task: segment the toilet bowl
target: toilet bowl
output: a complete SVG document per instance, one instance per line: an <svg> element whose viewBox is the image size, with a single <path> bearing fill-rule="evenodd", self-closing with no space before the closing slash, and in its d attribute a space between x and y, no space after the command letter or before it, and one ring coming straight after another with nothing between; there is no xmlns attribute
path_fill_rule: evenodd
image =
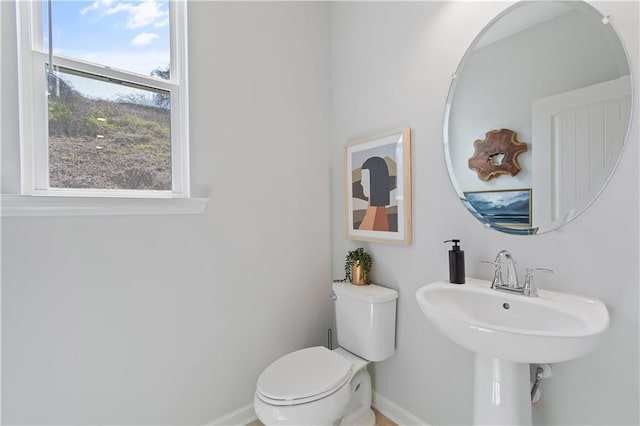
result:
<svg viewBox="0 0 640 426"><path fill-rule="evenodd" d="M374 425L375 421L371 407L371 381L367 368L369 362L341 348L332 351L324 347L311 347L287 354L266 368L259 378L254 398L254 408L261 421L268 425L304 425L308 424L319 425Z"/></svg>
<svg viewBox="0 0 640 426"><path fill-rule="evenodd" d="M306 348L284 355L267 367L259 377L254 396L254 409L259 419L266 425L374 425L375 417L371 409L371 380L367 367L370 362L386 360L395 353L395 324L397 291L376 285L356 286L346 283L333 283L333 299L335 303L336 325L339 348L333 351L321 346Z"/></svg>

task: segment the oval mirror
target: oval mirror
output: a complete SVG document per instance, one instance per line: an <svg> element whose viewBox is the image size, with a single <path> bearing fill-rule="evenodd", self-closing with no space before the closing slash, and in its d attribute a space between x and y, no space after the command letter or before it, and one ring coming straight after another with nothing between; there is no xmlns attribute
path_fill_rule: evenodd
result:
<svg viewBox="0 0 640 426"><path fill-rule="evenodd" d="M630 126L632 85L628 60L621 42L606 17L584 2L570 1L523 1L508 8L490 23L475 39L465 54L453 79L447 102L444 126L445 159L453 186L468 210L487 227L514 234L537 234L555 229L577 216L594 200L606 184L619 161Z"/></svg>

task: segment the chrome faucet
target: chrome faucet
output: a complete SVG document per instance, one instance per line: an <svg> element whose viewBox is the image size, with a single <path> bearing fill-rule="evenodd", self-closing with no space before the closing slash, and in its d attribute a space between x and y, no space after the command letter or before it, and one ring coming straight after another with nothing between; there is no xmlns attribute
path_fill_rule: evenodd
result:
<svg viewBox="0 0 640 426"><path fill-rule="evenodd" d="M517 272L515 264L517 263L508 250L501 250L497 255L494 261L494 264L499 265L506 264L506 281L504 278L504 273L500 267L499 281L492 283L492 288L501 287L506 287L511 289L515 289L520 288L518 280Z"/></svg>
<svg viewBox="0 0 640 426"><path fill-rule="evenodd" d="M481 261L481 263L487 263L495 266L495 271L493 280L491 286L492 289L517 293L522 294L528 297L538 297L537 291L534 284L533 275L534 272L540 272L553 273L553 270L541 268L526 268L525 280L524 285L520 285L518 279L515 259L512 256L508 250L501 250L497 255L493 262L487 261Z"/></svg>

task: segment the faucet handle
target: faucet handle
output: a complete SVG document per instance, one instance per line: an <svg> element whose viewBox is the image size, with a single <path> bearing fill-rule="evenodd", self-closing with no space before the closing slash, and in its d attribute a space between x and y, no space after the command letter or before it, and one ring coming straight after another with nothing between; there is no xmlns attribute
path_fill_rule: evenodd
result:
<svg viewBox="0 0 640 426"><path fill-rule="evenodd" d="M532 274L535 272L553 273L555 272L551 269L545 268L526 268L525 270L527 274Z"/></svg>
<svg viewBox="0 0 640 426"><path fill-rule="evenodd" d="M551 269L543 268L525 268L525 280L523 288L523 292L525 296L532 297L538 297L537 290L534 283L534 273L539 272L547 273L551 273L555 272Z"/></svg>
<svg viewBox="0 0 640 426"><path fill-rule="evenodd" d="M503 286L504 284L502 277L501 266L502 266L502 262L489 261L485 260L482 260L478 263L482 263L494 265L495 269L494 276L491 286L492 289L496 287L497 286Z"/></svg>

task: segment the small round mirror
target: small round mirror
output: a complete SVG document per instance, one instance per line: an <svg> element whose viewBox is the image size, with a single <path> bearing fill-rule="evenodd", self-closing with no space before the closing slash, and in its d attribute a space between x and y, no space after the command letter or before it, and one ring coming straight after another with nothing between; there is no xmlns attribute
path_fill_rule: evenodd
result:
<svg viewBox="0 0 640 426"><path fill-rule="evenodd" d="M553 230L573 219L590 205L607 183L621 156L630 125L632 98L632 87L629 64L624 48L610 23L616 20L605 17L587 3L576 1L524 1L510 7L488 24L472 43L463 58L453 79L447 102L444 127L445 158L452 183L461 200L470 212L488 227L512 234L536 234Z"/></svg>

